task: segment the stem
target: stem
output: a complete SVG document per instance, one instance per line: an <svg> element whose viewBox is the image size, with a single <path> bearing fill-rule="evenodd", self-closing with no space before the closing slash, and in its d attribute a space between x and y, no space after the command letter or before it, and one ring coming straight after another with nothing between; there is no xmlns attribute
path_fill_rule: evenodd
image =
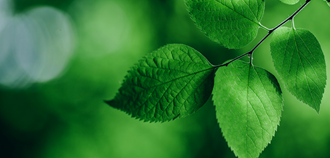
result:
<svg viewBox="0 0 330 158"><path fill-rule="evenodd" d="M250 55L251 56L250 63L252 62L252 55L256 48L258 48L258 46L262 43L263 43L264 40L269 37L270 33L271 34L280 27L286 23L291 20L293 20L293 19L302 9L306 7L306 5L310 3L312 1L310 0L306 0L304 4L290 16L274 28L269 30L267 35L261 40L259 42L252 50L244 54L239 56L224 64L216 65L214 65L214 68L218 68L224 66L228 66L228 65L236 60L237 60L247 55Z"/></svg>
<svg viewBox="0 0 330 158"><path fill-rule="evenodd" d="M311 0L306 0L306 2L296 11L289 17L277 26L269 31L273 31L272 32L274 31L278 28L283 25L290 20L292 20L305 6L309 3L310 3Z"/></svg>
<svg viewBox="0 0 330 158"><path fill-rule="evenodd" d="M218 65L214 65L215 69L216 68L224 66L228 66L228 65L236 60L237 60L251 53L249 52L247 53L246 53L233 59L230 61L224 64Z"/></svg>

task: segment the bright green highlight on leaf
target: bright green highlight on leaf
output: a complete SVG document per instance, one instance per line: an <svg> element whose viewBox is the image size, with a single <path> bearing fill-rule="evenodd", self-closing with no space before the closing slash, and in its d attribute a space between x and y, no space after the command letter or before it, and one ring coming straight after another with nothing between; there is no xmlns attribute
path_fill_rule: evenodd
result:
<svg viewBox="0 0 330 158"><path fill-rule="evenodd" d="M330 0L325 0L325 1L330 8Z"/></svg>
<svg viewBox="0 0 330 158"><path fill-rule="evenodd" d="M213 100L216 107L216 112L217 118L224 136L230 147L239 158L256 158L270 142L279 124L281 113L283 106L282 92L276 79L274 76L265 70L255 67L248 63L238 60L225 67L220 67L216 73L213 94Z"/></svg>
<svg viewBox="0 0 330 158"><path fill-rule="evenodd" d="M240 48L246 45L252 41L256 37L258 30L260 26L259 23L264 13L264 7L265 5L264 0L185 0L189 13L192 19L196 24L199 29L203 32L212 40L219 43L225 47L235 49Z"/></svg>
<svg viewBox="0 0 330 158"><path fill-rule="evenodd" d="M282 0L280 1L286 4L293 5L299 2L299 0Z"/></svg>
<svg viewBox="0 0 330 158"><path fill-rule="evenodd" d="M153 122L160 122L169 121L177 118L184 117L193 113L201 107L207 100L211 94L214 82L214 68L201 53L188 46L180 44L169 44L149 54L141 60L130 70L124 80L121 88L113 100L106 102L111 106L126 112L132 116L141 120Z"/></svg>
<svg viewBox="0 0 330 158"><path fill-rule="evenodd" d="M321 49L320 45L314 35L308 31L303 29L296 29L292 28L282 27L275 31L270 44L272 59L273 57L274 66L289 92L291 92L298 99L307 104L319 113L321 101L323 96L324 90L326 83L326 67L325 62L324 55Z"/></svg>

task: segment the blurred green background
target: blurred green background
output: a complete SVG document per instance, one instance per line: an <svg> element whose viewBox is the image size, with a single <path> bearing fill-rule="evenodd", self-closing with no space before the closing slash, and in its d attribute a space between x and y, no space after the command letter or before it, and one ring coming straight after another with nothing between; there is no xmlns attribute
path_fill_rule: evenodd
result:
<svg viewBox="0 0 330 158"><path fill-rule="evenodd" d="M211 99L197 112L191 116L166 123L146 123L133 119L128 115L107 105L103 101L113 98L127 70L143 56L169 43L180 43L188 45L196 49L206 56L212 64L218 64L249 51L267 32L260 29L258 37L251 44L240 50L228 50L211 41L198 30L188 16L183 0L18 0L0 0L0 29L4 30L0 38L0 82L0 121L0 158L128 158L210 158L215 157L231 158L235 157L223 137L215 116L215 110ZM285 104L280 124L272 141L262 153L261 158L283 157L290 158L330 158L330 87L326 86L319 115L311 108L299 101L283 88L283 83L279 81L283 90ZM295 27L308 29L317 37L324 51L327 65L330 65L330 8L321 0L313 0L295 19ZM292 6L283 4L277 0L267 0L265 13L262 24L269 28L274 27L294 12L304 1ZM278 76L272 64L269 48L270 37L254 52L254 65L264 68ZM19 45L18 39L31 44L30 39L36 39L29 55L26 51L29 45ZM49 26L60 26L59 33L52 35L55 29ZM23 33L12 28L30 28ZM12 19L16 19L16 24L6 26ZM48 9L33 11L48 5ZM10 56L16 51L22 54ZM5 62L4 53L10 62ZM49 20L40 22L37 18ZM55 21L51 17L61 17ZM11 32L18 32L13 37ZM8 40L15 44L7 44ZM326 74L330 75L330 67Z"/></svg>

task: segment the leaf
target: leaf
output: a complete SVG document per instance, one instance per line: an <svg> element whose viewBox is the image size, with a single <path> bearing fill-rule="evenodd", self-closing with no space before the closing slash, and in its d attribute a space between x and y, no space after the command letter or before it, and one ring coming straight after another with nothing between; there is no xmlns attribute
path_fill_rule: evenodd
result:
<svg viewBox="0 0 330 158"><path fill-rule="evenodd" d="M225 47L233 49L241 48L249 43L256 37L258 30L260 26L260 21L264 13L265 4L263 0L185 0L186 5L189 13L192 19L200 30L203 32L212 40L219 43Z"/></svg>
<svg viewBox="0 0 330 158"><path fill-rule="evenodd" d="M225 67L220 67L216 73L213 93L213 100L216 107L216 113L219 124L225 138L235 155L241 158L254 158L258 156L271 140L274 135L280 120L281 112L283 108L283 102L281 89L275 77L270 73L260 68L255 67L248 63L238 60Z"/></svg>
<svg viewBox="0 0 330 158"><path fill-rule="evenodd" d="M299 2L299 0L282 0L280 1L286 4L293 5Z"/></svg>
<svg viewBox="0 0 330 158"><path fill-rule="evenodd" d="M199 52L188 46L180 44L170 44L172 45L167 45L149 54L141 60L129 71L123 82L122 86L114 99L110 101L106 101L110 106L124 111L132 116L141 120L153 122L160 122L169 121L178 118L184 117L193 113L201 107L207 100L211 94L214 82L214 68Z"/></svg>
<svg viewBox="0 0 330 158"><path fill-rule="evenodd" d="M270 44L271 53L273 60L274 66L289 92L293 94L296 98L307 104L319 113L321 101L323 96L324 90L326 83L326 68L324 56L322 51L320 45L314 35L308 31L303 29L299 29L283 27L275 31Z"/></svg>

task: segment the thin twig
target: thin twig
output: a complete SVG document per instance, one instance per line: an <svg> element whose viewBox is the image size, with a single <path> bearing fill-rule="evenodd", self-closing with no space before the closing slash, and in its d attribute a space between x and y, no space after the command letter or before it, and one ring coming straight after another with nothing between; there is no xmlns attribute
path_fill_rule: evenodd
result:
<svg viewBox="0 0 330 158"><path fill-rule="evenodd" d="M261 40L259 42L252 50L244 54L239 56L224 64L216 65L214 65L214 68L216 68L224 66L228 66L228 65L236 60L237 60L247 55L250 55L251 59L250 60L250 64L252 61L252 55L256 48L258 48L261 43L263 43L264 40L269 37L270 33L271 34L280 27L286 23L291 20L293 20L294 17L304 8L305 8L306 5L310 3L311 0L306 0L306 2L296 11L290 16L274 28L269 30L267 35Z"/></svg>

